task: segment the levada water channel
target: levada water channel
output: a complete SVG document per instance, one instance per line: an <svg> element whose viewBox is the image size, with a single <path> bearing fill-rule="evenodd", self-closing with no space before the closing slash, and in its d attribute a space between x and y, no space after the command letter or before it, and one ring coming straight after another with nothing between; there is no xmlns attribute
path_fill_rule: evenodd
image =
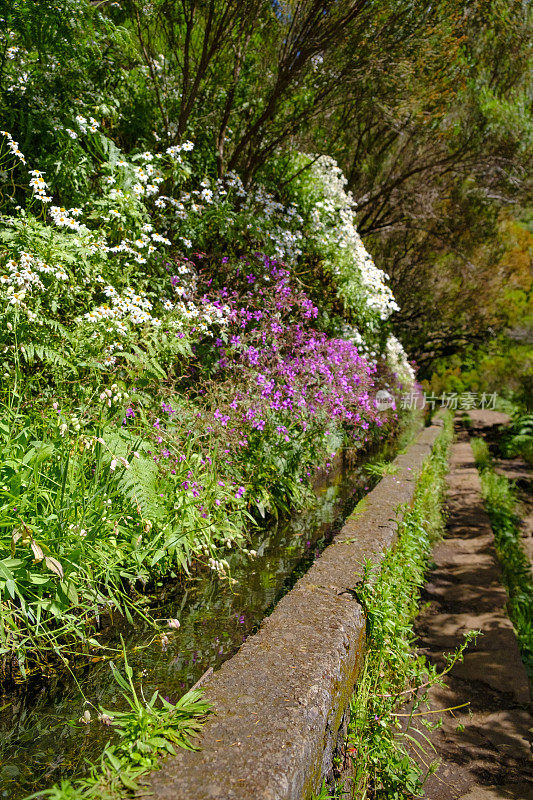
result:
<svg viewBox="0 0 533 800"><path fill-rule="evenodd" d="M114 637L105 643L116 648L115 662L120 665L121 636L137 683L148 698L157 689L173 703L210 668L216 669L236 652L246 637L253 633L279 600L305 572L340 528L357 503L379 481L379 471L371 466L392 458L409 435L405 432L394 443L361 457L353 464L346 453L341 465L315 484L316 503L311 509L263 527L254 535L250 547L258 552L254 559L235 550L226 554L234 584L222 579L215 573L205 573L163 590L151 612L155 619L180 619L180 628L176 631L166 629L168 644L148 625L129 625L117 620L107 627ZM117 709L122 707L120 690L112 676L108 658L97 658L73 675L64 674L18 688L0 701L0 798L19 800L66 777L79 777L87 771L87 760L97 760L113 730L94 719L89 725L79 722L89 703L96 708Z"/></svg>

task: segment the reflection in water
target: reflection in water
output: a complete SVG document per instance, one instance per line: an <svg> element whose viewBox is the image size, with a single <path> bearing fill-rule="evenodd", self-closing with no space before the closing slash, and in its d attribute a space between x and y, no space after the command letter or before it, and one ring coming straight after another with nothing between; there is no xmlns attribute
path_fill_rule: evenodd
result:
<svg viewBox="0 0 533 800"><path fill-rule="evenodd" d="M148 625L127 626L122 621L113 628L114 644L120 646L119 633L123 636L130 664L147 697L156 689L173 702L194 684L209 666L216 669L234 653L280 598L306 570L338 529L358 501L375 482L360 464L355 468L343 468L329 480L328 485L316 490L317 502L314 508L260 530L251 545L258 553L253 559L235 550L227 556L235 583L230 585L212 573L189 579L180 587L167 588L160 597L160 605L151 611L156 618L179 618L181 626L177 631L165 629L169 644L163 644ZM117 686L112 679L108 660L99 660L77 672L76 681L69 675L49 680L30 690L22 688L4 700L0 724L1 749L0 798L19 800L31 792L48 787L62 777L80 776L86 768L86 759L97 759L113 731L95 720L88 725L77 723L85 708L85 699L96 707L117 708L123 702Z"/></svg>

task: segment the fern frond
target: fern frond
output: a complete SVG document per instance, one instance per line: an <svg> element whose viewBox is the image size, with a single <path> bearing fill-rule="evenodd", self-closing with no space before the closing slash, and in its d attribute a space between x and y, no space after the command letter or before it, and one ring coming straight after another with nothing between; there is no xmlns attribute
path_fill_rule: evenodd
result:
<svg viewBox="0 0 533 800"><path fill-rule="evenodd" d="M157 483L158 479L158 469L152 458L145 453L149 446L148 442L140 442L126 431L108 430L103 435L110 452L109 459L113 456L127 458L130 465L129 469L125 469L116 476L116 486L122 495L136 508L140 508L143 517L153 521L163 519L163 507L158 501ZM134 449L138 452L140 458L131 458Z"/></svg>

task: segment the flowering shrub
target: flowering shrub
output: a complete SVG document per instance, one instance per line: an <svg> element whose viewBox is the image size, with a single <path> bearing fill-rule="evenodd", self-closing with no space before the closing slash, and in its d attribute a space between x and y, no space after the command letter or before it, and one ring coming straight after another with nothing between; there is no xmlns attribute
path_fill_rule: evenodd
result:
<svg viewBox="0 0 533 800"><path fill-rule="evenodd" d="M398 339L391 334L387 339L386 348L386 354L387 362L391 370L395 375L399 383L404 386L410 388L414 385L415 375L413 367L408 361L404 350Z"/></svg>
<svg viewBox="0 0 533 800"><path fill-rule="evenodd" d="M276 260L258 255L233 262L224 258L217 271L218 281L232 286L213 287L212 266L199 268L198 292L207 289L198 303L224 310L225 322L216 338L204 337L192 362L195 402L203 409L198 413L207 434L225 443L227 460L237 472L239 483L248 484L247 499L261 510L275 510L271 495L284 506L298 500L305 480L318 465L327 461L347 433L361 445L388 420L377 413L374 397L377 368L362 357L352 343L342 339L330 338L311 327L318 315L318 310L303 291L296 289L287 268ZM165 398L164 405L172 408L175 401Z"/></svg>
<svg viewBox="0 0 533 800"><path fill-rule="evenodd" d="M180 330L179 340L150 334L154 350L163 349L169 358L187 355L192 321L197 336L224 321L221 307L196 306L191 297L195 277L184 257L170 286L164 283L159 248L171 246L170 236L189 250L194 243L206 244L206 232L224 221L228 238L238 245L237 230L244 231L254 245L263 244L268 255L295 260L302 256L303 220L295 204L285 207L260 187L247 194L238 177L231 174L211 185L204 179L199 188L185 193L180 187L191 172L183 156L195 147L189 141L167 148L164 153L143 152L126 159L110 139L100 133L98 121L78 115L74 123L92 148L99 188L95 198L70 209L53 205L49 186L39 169L29 170L29 211L35 210L51 222L41 222L28 213L5 218L0 237L6 244L4 272L0 279L8 313L30 323L29 329L20 328L19 340L41 356L51 355L56 364L62 339L73 340L56 324L68 322L81 326L72 339L83 339L83 356L101 369L115 366L118 352L127 352L145 336L145 327ZM375 356L379 325L396 307L383 273L376 268L362 244L354 223L352 198L343 191L345 180L333 160L323 157L313 163L310 173L312 191L299 191L303 214L307 210L310 220L306 238L321 247L339 291L349 309L357 309L356 316L368 336L369 348L355 329L353 335L361 351ZM9 131L0 132L0 159L12 176L29 165ZM57 345L55 350L48 344L35 351L35 326L36 322ZM92 335L83 328L84 322L99 325Z"/></svg>
<svg viewBox="0 0 533 800"><path fill-rule="evenodd" d="M106 607L133 612L137 590L195 562L231 580L223 550L235 546L246 548L246 522L302 503L309 495L310 478L333 457L346 440L358 447L391 431L397 419L395 411L378 412L374 397L379 386L410 383L414 377L399 343L383 326L395 305L383 273L374 266L356 231L352 199L344 192L344 179L332 160L319 158L284 203L259 185L246 189L235 173L216 179L194 174L192 141L125 155L107 135L94 115L77 113L62 131L83 160L86 190L58 182L29 162L10 132L0 131L0 165L8 188L0 200L0 293L2 370L13 386L3 394L9 423L3 435L0 558L0 596L6 621L0 646L5 657L16 650L20 671L37 636L42 654L80 635L80 619L87 625ZM319 257L351 320L329 326L327 305L302 286L298 275L307 259ZM19 410L25 395L31 398L25 411Z"/></svg>
<svg viewBox="0 0 533 800"><path fill-rule="evenodd" d="M334 159L328 156L312 157L299 153L293 160L293 168L301 173L293 183L293 192L308 221L308 237L317 249L325 264L328 274L347 310L370 339L375 339L380 326L398 308L387 282L388 276L375 265L370 255L366 250L357 231L355 220L356 209L352 195L344 189L347 181Z"/></svg>

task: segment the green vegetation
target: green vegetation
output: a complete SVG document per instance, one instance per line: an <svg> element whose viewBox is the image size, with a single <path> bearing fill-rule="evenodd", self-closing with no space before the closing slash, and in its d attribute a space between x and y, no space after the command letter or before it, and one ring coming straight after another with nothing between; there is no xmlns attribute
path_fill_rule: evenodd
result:
<svg viewBox="0 0 533 800"><path fill-rule="evenodd" d="M66 780L48 790L36 794L31 797L55 800L114 800L137 795L142 788L138 781L149 772L158 769L161 757L174 754L176 746L188 749L193 749L193 738L201 728L201 724L210 708L209 704L201 699L202 692L198 690L187 692L173 705L156 691L148 701L140 690L140 698L133 682L133 672L124 653L124 676L111 661L111 667L115 681L121 689L121 694L129 707L129 711L121 712L98 709L96 719L92 718L91 712L88 708L78 722L86 725L98 723L108 725L119 738L118 744L107 743L99 763L90 765L89 777L73 782Z"/></svg>
<svg viewBox="0 0 533 800"><path fill-rule="evenodd" d="M533 413L525 414L515 413L514 418L510 426L505 429L498 446L506 458L512 458L517 456L521 456L533 467Z"/></svg>
<svg viewBox="0 0 533 800"><path fill-rule="evenodd" d="M372 464L365 465L365 470L369 475L383 477L381 476L395 474L398 470L397 466L391 463L380 461Z"/></svg>
<svg viewBox="0 0 533 800"><path fill-rule="evenodd" d="M250 528L311 501L313 479L345 445L360 451L394 438L415 385L414 358L429 386L498 389L502 376L523 406L528 393L528 357L524 338L531 308L531 237L527 173L532 146L530 7L511 0L422 2L361 0L120 0L0 0L0 685L5 688L86 663L102 646L102 622L116 616L147 621L159 637L174 620L153 620L147 598L196 569L232 582L226 551L247 548ZM391 392L396 402L382 412L376 398L379 390ZM490 340L510 343L503 355L492 350Z"/></svg>
<svg viewBox="0 0 533 800"><path fill-rule="evenodd" d="M91 655L99 643L100 619L111 614L150 616L142 595L192 568L209 569L230 581L225 550L246 547L248 525L309 502L311 479L346 442L359 449L394 435L398 413L380 414L373 399L379 387L411 389L414 373L387 320L396 307L385 273L374 265L356 230L352 198L340 169L328 155L311 156L292 148L260 151L266 127L278 113L292 115L305 65L310 93L319 91L310 61L340 27L355 24L357 3L345 14L333 9L322 20L303 6L292 23L256 2L190 8L192 16L168 5L31 2L1 3L0 108L7 128L0 132L0 365L3 377L0 441L0 678L5 685ZM249 97L271 90L257 61L266 41L273 52L286 41L289 65L309 25L316 26L317 40L285 85L273 89L276 99L259 126L249 130ZM234 43L247 41L244 90L228 96L230 117L220 110L219 80L230 81ZM277 194L281 167L298 171L298 178ZM241 119L240 143L229 144L229 123ZM225 120L215 161L213 150L220 112ZM196 61L203 36L207 65ZM258 11L266 24L251 32ZM186 77L176 44L192 72Z"/></svg>
<svg viewBox="0 0 533 800"><path fill-rule="evenodd" d="M516 219L511 219L508 214L502 216L498 225L498 248L490 265L490 273L473 289L483 299L486 324L492 327L493 335L486 341L478 332L476 341L467 342L454 352L436 354L425 373L424 387L435 394L467 392L497 394L499 404L510 403L513 410L517 407L523 411L530 410L533 396L531 346L531 332L533 324L533 283L531 275L531 261L533 253L533 227L530 214L523 213ZM493 293L490 300L485 295L485 291ZM462 293L462 285L456 288ZM502 276L504 281L497 286Z"/></svg>
<svg viewBox="0 0 533 800"><path fill-rule="evenodd" d="M533 683L533 624L531 612L533 605L533 578L528 560L521 545L520 518L517 512L517 497L511 482L504 476L496 474L488 450L487 443L482 439L473 438L471 442L480 475L484 501L492 525L497 553L501 564L504 582L509 596L508 608L510 617L516 630L522 656L530 679Z"/></svg>

